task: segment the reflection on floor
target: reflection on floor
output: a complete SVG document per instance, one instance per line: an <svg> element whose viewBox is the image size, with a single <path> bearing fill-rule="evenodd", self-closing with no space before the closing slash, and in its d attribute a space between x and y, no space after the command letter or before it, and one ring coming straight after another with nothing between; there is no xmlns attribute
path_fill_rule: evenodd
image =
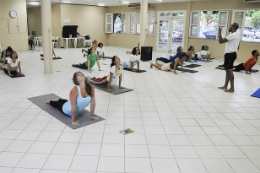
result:
<svg viewBox="0 0 260 173"><path fill-rule="evenodd" d="M213 69L218 65L223 63L216 60L210 63L198 62L203 66L196 68L199 72L195 74L188 73L175 75L171 72L165 72L149 68L149 62L141 62L141 69L148 71L144 73L134 73L124 70L123 81L123 86L134 89L134 91L114 96L96 89L97 104L96 114L105 118L105 121L75 130L70 129L31 103L27 98L49 93L53 93L65 98L69 97L69 91L73 88L72 77L73 73L80 70L71 67L71 64L87 61L83 57L80 49L55 49L56 55L64 59L53 61L54 73L50 75L43 75L44 63L41 59L39 51L18 52L22 67L22 71L27 77L11 79L0 70L0 173L7 173L98 173L104 172L158 173L258 173L260 168L260 99L249 96L260 87L259 73L248 75L244 73L235 73L236 92L231 95L216 88L224 83L224 71ZM100 77L109 74L110 60L101 61L101 68L106 71L98 72L96 65L91 75L87 71L83 71L85 75L93 77ZM124 61L129 55L125 55L126 48L110 47L105 47L105 52L107 56L117 55ZM118 132L130 128L135 132L125 136ZM153 59L167 55L155 51ZM255 69L260 69L260 65L256 65Z"/></svg>

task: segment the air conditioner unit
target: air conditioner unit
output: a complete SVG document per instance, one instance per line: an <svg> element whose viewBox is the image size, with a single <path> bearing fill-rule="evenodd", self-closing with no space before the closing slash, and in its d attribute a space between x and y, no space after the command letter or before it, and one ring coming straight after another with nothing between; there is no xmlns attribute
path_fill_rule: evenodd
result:
<svg viewBox="0 0 260 173"><path fill-rule="evenodd" d="M141 3L131 3L127 6L130 8L141 8ZM148 6L149 8L149 3Z"/></svg>
<svg viewBox="0 0 260 173"><path fill-rule="evenodd" d="M260 3L260 0L244 0L244 1L249 3L258 2Z"/></svg>

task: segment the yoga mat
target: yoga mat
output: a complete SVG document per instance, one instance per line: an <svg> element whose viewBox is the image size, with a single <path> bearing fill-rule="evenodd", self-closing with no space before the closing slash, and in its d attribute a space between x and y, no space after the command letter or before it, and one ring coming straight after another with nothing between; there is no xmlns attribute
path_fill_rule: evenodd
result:
<svg viewBox="0 0 260 173"><path fill-rule="evenodd" d="M55 58L56 57L52 58L53 60L62 59L61 57L57 57ZM41 58L41 60L44 60L44 58Z"/></svg>
<svg viewBox="0 0 260 173"><path fill-rule="evenodd" d="M101 90L108 93L115 95L121 94L126 92L133 91L133 89L125 88L123 89L119 89L119 86L117 85L111 85L110 87L112 91L112 92L107 91L107 85L98 85L91 83L91 85L93 85L96 89ZM92 78L88 77L86 77L90 80Z"/></svg>
<svg viewBox="0 0 260 173"><path fill-rule="evenodd" d="M186 63L196 63L194 60L190 60L192 61L190 62L187 60L183 61Z"/></svg>
<svg viewBox="0 0 260 173"><path fill-rule="evenodd" d="M259 72L259 70L253 69L252 68L250 72L255 73L255 72ZM225 68L223 67L219 67L216 69L225 70ZM233 71L236 72L238 71ZM245 71L244 69L243 71Z"/></svg>
<svg viewBox="0 0 260 173"><path fill-rule="evenodd" d="M132 69L130 68L122 68L125 70L137 73L142 73L147 71L143 70L141 70L133 69L137 71L132 71Z"/></svg>
<svg viewBox="0 0 260 173"><path fill-rule="evenodd" d="M24 74L20 74L18 71L16 75L11 77L12 78L25 77L25 75Z"/></svg>
<svg viewBox="0 0 260 173"><path fill-rule="evenodd" d="M196 64L191 64L183 67L188 68L193 68L200 67L202 65Z"/></svg>
<svg viewBox="0 0 260 173"><path fill-rule="evenodd" d="M260 87L256 92L251 95L251 96L255 97L260 98Z"/></svg>
<svg viewBox="0 0 260 173"><path fill-rule="evenodd" d="M197 73L198 71L187 69L183 69L184 72L191 73ZM181 71L181 68L176 68L176 70Z"/></svg>
<svg viewBox="0 0 260 173"><path fill-rule="evenodd" d="M67 126L73 129L75 129L71 122L71 117L66 115L59 110L46 103L46 101L48 101L54 99L60 98L60 97L54 94L46 94L48 95L43 95L35 97L28 98L32 103L36 105L49 114L63 123ZM100 119L98 121L90 120L91 114L89 111L85 110L80 114L80 115L75 118L77 119L75 120L80 121L80 125L78 128L84 127L91 124L102 121L105 119L96 115L94 115Z"/></svg>
<svg viewBox="0 0 260 173"><path fill-rule="evenodd" d="M114 57L107 57L105 56L104 58L108 59L112 59ZM102 58L103 58L104 57L102 57Z"/></svg>
<svg viewBox="0 0 260 173"><path fill-rule="evenodd" d="M211 61L205 60L207 61L202 60L198 60L196 61L205 62L213 62Z"/></svg>

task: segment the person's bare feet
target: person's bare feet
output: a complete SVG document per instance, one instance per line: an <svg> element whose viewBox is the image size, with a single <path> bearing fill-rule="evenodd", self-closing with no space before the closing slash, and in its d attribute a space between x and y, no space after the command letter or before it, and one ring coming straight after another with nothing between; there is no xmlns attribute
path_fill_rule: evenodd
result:
<svg viewBox="0 0 260 173"><path fill-rule="evenodd" d="M50 104L50 101L53 101L51 100L48 101L45 103Z"/></svg>
<svg viewBox="0 0 260 173"><path fill-rule="evenodd" d="M230 93L234 93L236 91L231 89L227 90L227 89L223 91Z"/></svg>
<svg viewBox="0 0 260 173"><path fill-rule="evenodd" d="M226 89L228 88L224 86L222 87L218 87L218 89L228 90Z"/></svg>

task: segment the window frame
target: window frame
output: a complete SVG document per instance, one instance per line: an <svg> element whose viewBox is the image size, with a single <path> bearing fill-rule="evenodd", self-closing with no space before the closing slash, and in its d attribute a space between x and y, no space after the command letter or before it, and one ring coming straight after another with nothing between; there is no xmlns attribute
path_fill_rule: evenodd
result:
<svg viewBox="0 0 260 173"><path fill-rule="evenodd" d="M127 33L127 13L119 13L121 14L121 33L125 33L123 34ZM125 15L125 23L122 22L122 15ZM125 29L126 27L125 32L122 32L123 31L123 27L122 26L125 25L126 26Z"/></svg>
<svg viewBox="0 0 260 173"><path fill-rule="evenodd" d="M212 40L218 40L218 36L219 24L219 18L218 20L217 27L218 25L217 30L216 37L215 39L203 38L199 38L200 24L201 16L201 12L204 11L217 11L219 12L218 17L219 17L220 12L227 12L227 15L226 28L229 26L230 18L230 10L226 9L211 9L209 10L199 10L191 11L189 26L189 38L203 39ZM191 35L191 26L193 25L194 26L197 24L192 24L192 15L193 12L199 12L198 15L199 13L199 18L197 26L197 33L196 37L192 36ZM227 37L227 33L228 29L226 29L226 35Z"/></svg>
<svg viewBox="0 0 260 173"><path fill-rule="evenodd" d="M126 27L130 30L128 30L129 32L127 33L131 34L135 34L136 30L135 32L136 27L135 24L135 12L128 12L129 16L128 14L128 20L129 18L128 23L128 27ZM132 13L134 16L134 21L132 24L131 21L131 17ZM132 33L131 30L131 25L134 25L134 31Z"/></svg>
<svg viewBox="0 0 260 173"><path fill-rule="evenodd" d="M228 19L230 19L229 15L229 11L223 10L221 11L219 11L218 18L218 22L217 33L216 38L218 41L219 37L219 27L224 27L222 26L226 27L225 38L227 36L228 26L230 20ZM220 25L220 13L224 13L225 11L227 13L226 24L224 25Z"/></svg>
<svg viewBox="0 0 260 173"><path fill-rule="evenodd" d="M141 34L139 33L141 32L137 33L137 26L139 23L140 29L141 31L141 12L135 12L135 34L138 34L136 35ZM136 15L139 14L139 22L136 21L138 20L136 20L138 16Z"/></svg>
<svg viewBox="0 0 260 173"><path fill-rule="evenodd" d="M235 19L235 13L238 12L243 12L243 16L241 30L240 41L245 42L251 42L249 41L245 41L241 40L243 39L244 25L245 25L246 13L247 10L232 10L232 17L231 24L233 24ZM254 42L252 43L256 43L258 42Z"/></svg>
<svg viewBox="0 0 260 173"><path fill-rule="evenodd" d="M106 13L105 16L105 33L113 33L113 13ZM108 23L107 18L108 15L111 15L111 21L110 22L112 23ZM106 26L109 24L111 24L111 28L109 29L112 31L109 32L107 31L108 27Z"/></svg>
<svg viewBox="0 0 260 173"><path fill-rule="evenodd" d="M147 19L148 17L147 24L147 35L155 35L156 30L155 30L156 16L156 12L154 11L148 11L148 14ZM149 29L150 25L153 25L154 31L154 33L153 34L149 34ZM150 14L154 14L154 22L152 23L150 23Z"/></svg>

